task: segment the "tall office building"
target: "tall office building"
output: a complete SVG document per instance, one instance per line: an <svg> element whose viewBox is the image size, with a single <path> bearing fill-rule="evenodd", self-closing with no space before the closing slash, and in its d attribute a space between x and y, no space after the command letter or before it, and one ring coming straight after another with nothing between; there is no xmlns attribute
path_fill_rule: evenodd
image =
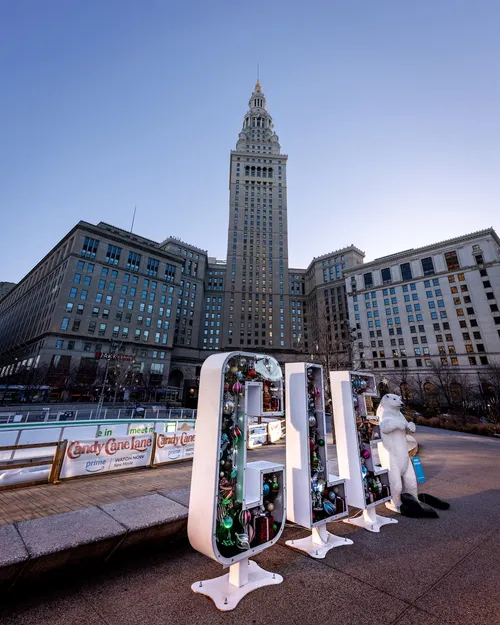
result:
<svg viewBox="0 0 500 625"><path fill-rule="evenodd" d="M490 228L419 248L408 250L347 269L345 273L350 323L356 327L359 359L355 364L361 367L399 375L400 378L435 368L449 367L457 373L481 374L483 367L500 362L500 240L494 230Z"/></svg>
<svg viewBox="0 0 500 625"><path fill-rule="evenodd" d="M289 295L286 175L287 156L281 153L279 139L274 130L272 119L267 110L266 100L258 81L249 101L249 109L245 115L235 150L230 154L230 200L223 331L223 346L228 349L285 350L291 348L291 336L289 324Z"/></svg>

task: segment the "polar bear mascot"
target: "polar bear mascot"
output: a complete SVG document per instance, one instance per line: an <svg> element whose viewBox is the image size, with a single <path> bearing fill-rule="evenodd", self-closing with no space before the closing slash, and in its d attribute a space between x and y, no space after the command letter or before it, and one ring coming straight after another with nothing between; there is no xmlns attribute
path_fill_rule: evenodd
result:
<svg viewBox="0 0 500 625"><path fill-rule="evenodd" d="M385 503L389 509L407 516L416 517L439 518L434 508L445 510L449 508L449 504L438 498L428 494L418 494L416 477L413 466L409 456L406 436L407 432L414 433L416 429L414 423L407 421L400 410L404 404L400 396L393 394L386 394L382 398L376 414L379 421L382 443L379 447L379 456L383 467L388 469L392 501Z"/></svg>
<svg viewBox="0 0 500 625"><path fill-rule="evenodd" d="M400 396L393 394L386 394L382 398L376 414L379 420L382 444L379 448L379 455L383 467L389 469L389 480L392 498L391 502L386 503L387 507L396 512L400 512L402 492L412 495L417 500L417 481L412 462L409 457L406 434L415 432L415 424L407 421L400 410L404 404Z"/></svg>

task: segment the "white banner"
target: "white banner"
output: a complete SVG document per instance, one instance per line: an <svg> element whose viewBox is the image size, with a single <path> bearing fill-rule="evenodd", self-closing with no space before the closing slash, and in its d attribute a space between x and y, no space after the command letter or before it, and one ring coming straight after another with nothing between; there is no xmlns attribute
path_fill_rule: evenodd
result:
<svg viewBox="0 0 500 625"><path fill-rule="evenodd" d="M270 421L267 425L268 429L269 441L270 443L274 443L280 440L282 435L281 421L277 420L278 421Z"/></svg>
<svg viewBox="0 0 500 625"><path fill-rule="evenodd" d="M184 423L176 430L157 434L157 440L154 464L158 464L170 462L178 460L192 459L194 454L195 434L194 424Z"/></svg>
<svg viewBox="0 0 500 625"><path fill-rule="evenodd" d="M267 429L268 425L266 422L261 424L248 424L248 435L247 448L250 449L261 446L267 443Z"/></svg>
<svg viewBox="0 0 500 625"><path fill-rule="evenodd" d="M150 462L153 443L153 433L135 436L119 437L106 437L80 441L76 440L69 441L66 451L60 475L61 479L72 477L147 466Z"/></svg>

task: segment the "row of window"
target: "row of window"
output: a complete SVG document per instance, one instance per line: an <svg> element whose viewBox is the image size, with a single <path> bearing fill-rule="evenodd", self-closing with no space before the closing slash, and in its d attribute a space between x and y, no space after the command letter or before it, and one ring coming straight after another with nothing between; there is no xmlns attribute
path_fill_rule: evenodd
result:
<svg viewBox="0 0 500 625"><path fill-rule="evenodd" d="M81 256L86 259L95 260L99 246L100 240L86 236L84 239L81 252ZM119 265L123 249L113 244L108 244L104 262L115 267ZM140 269L142 259L142 255L136 252L129 251L125 266L127 270L138 272ZM146 275L156 278L159 274L160 260L152 257L147 257L145 271ZM165 269L164 280L173 282L175 279L175 266L166 263Z"/></svg>

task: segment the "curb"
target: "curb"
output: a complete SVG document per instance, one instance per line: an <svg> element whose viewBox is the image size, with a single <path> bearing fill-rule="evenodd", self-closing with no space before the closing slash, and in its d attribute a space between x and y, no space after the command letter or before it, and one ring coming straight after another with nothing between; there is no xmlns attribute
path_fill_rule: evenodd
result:
<svg viewBox="0 0 500 625"><path fill-rule="evenodd" d="M189 488L164 491L113 503L21 522L0 527L0 597L15 588L39 580L47 574L70 566L74 567L93 562L105 563L117 553L136 545L167 541L175 536L186 537L189 497Z"/></svg>

